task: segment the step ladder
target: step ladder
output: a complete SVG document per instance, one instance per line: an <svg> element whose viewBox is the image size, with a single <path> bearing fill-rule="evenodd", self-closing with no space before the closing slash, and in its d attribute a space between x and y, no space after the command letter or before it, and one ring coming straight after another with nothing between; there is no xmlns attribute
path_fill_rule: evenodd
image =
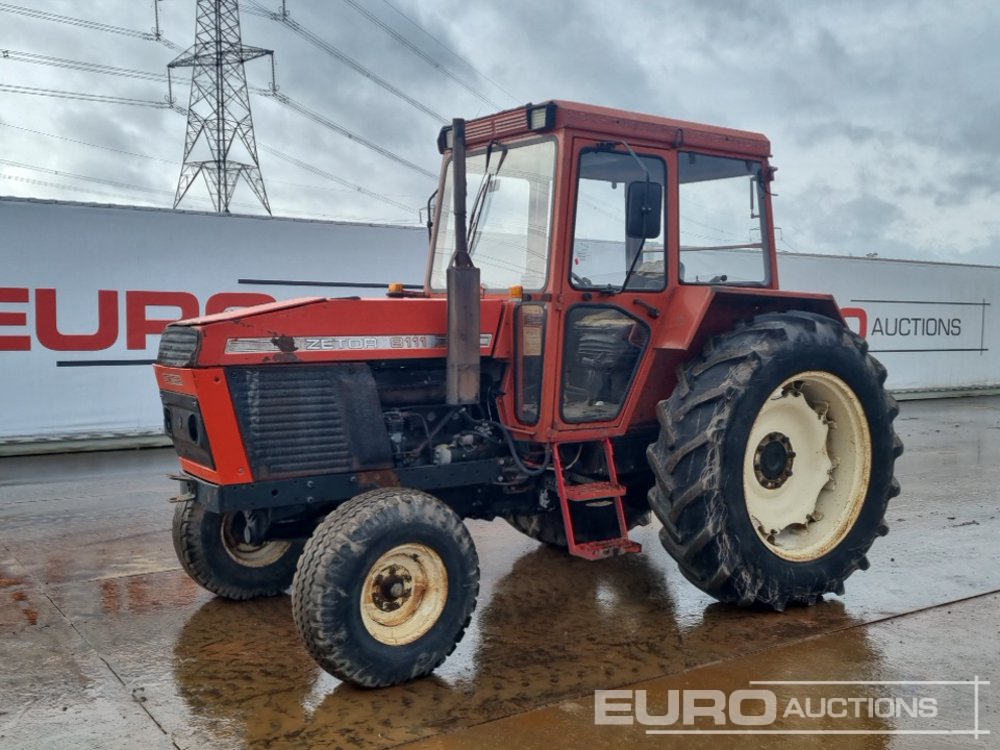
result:
<svg viewBox="0 0 1000 750"><path fill-rule="evenodd" d="M623 498L626 492L625 488L619 484L615 464L613 449L610 439L606 438L599 441L602 445L609 480L576 484L569 484L558 443L553 449L554 462L553 466L556 477L558 493L570 554L590 560L594 560L641 551L641 544L628 539L628 529ZM598 540L578 542L573 517L573 503L588 503L604 499L611 501L615 509L617 520L617 535Z"/></svg>

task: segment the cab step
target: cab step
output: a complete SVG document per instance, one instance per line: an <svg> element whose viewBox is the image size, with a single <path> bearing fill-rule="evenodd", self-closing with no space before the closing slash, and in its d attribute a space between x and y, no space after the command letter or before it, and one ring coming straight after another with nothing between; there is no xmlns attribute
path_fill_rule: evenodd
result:
<svg viewBox="0 0 1000 750"><path fill-rule="evenodd" d="M584 559L597 560L641 551L641 545L629 538L623 497L627 491L618 481L613 449L610 439L600 439L607 468L608 481L603 481L569 484L561 454L560 446L556 445L553 453L559 500L570 554ZM573 503L591 503L597 500L606 500L613 504L617 527L617 533L605 539L578 541L574 520Z"/></svg>
<svg viewBox="0 0 1000 750"><path fill-rule="evenodd" d="M596 560L633 553L638 553L642 551L642 545L625 537L605 540L577 543L571 554L589 560Z"/></svg>
<svg viewBox="0 0 1000 750"><path fill-rule="evenodd" d="M619 485L609 482L596 482L576 485L567 485L566 490L567 499L571 501L586 501L600 499L607 499L619 497L623 497L625 493L625 488Z"/></svg>

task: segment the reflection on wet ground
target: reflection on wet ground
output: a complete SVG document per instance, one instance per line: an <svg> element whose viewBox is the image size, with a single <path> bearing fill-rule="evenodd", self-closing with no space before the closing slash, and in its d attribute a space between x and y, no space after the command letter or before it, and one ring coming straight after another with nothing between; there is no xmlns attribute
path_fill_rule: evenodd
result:
<svg viewBox="0 0 1000 750"><path fill-rule="evenodd" d="M663 701L671 688L741 689L751 680L957 680L1000 677L1000 597L1000 551L994 541L1000 528L1000 397L904 403L898 427L908 447L897 472L905 490L890 512L892 531L871 553L872 569L849 580L846 597L779 614L741 610L715 603L681 578L649 527L637 533L645 554L595 563L572 559L523 537L503 523L470 523L480 553L483 578L479 607L464 641L433 678L386 690L366 691L343 685L317 668L296 640L287 597L239 604L215 599L180 572L169 539L172 452L160 451L0 460L0 748L85 747L265 748L302 747L384 748L414 743L414 747L616 747L646 739L653 746L682 746L677 737L643 735L643 727L594 727L594 691L638 686ZM882 734L861 737L761 736L740 739L759 747L911 747L976 746L974 739L956 734L920 745L921 737ZM980 722L1000 733L996 700L985 689ZM851 728L895 732L900 722L876 718ZM683 747L719 747L721 738L683 737ZM825 688L813 686L797 695L822 698ZM965 716L972 710L968 702L950 713Z"/></svg>
<svg viewBox="0 0 1000 750"><path fill-rule="evenodd" d="M411 750L458 750L472 747L487 750L580 747L608 750L624 747L712 749L739 746L758 748L825 748L917 750L995 747L1000 711L994 685L978 686L978 728L992 733L973 737L977 699L975 685L888 684L903 681L972 681L1000 671L1000 654L997 649L1000 596L989 595L888 620L784 644L627 686L636 692L614 699L635 706L641 692L647 712L644 724L595 726L595 697L591 694L475 726L458 733L433 737L407 746ZM720 726L724 731L776 730L771 734L725 736L646 734L663 728L652 722L670 708L670 691L709 689L731 694L749 688L774 692L779 720L765 727L750 727L729 722ZM934 706L935 717L911 715L911 708ZM761 705L749 702L748 715L761 713ZM948 640L956 631L962 634L961 645ZM797 684L822 681L853 684ZM818 735L790 732L825 732Z"/></svg>

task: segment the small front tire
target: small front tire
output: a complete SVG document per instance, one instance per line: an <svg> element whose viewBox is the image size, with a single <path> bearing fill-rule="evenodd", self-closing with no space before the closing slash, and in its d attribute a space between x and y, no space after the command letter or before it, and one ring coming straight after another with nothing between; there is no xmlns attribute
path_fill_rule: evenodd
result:
<svg viewBox="0 0 1000 750"><path fill-rule="evenodd" d="M187 574L204 588L219 596L234 600L244 600L280 595L292 584L296 564L304 545L302 541L284 540L273 540L258 544L247 544L243 538L243 513L216 514L195 501L188 500L177 503L173 519L173 544L178 558Z"/></svg>
<svg viewBox="0 0 1000 750"><path fill-rule="evenodd" d="M331 675L363 687L385 687L430 674L457 647L471 618L479 588L478 559L472 539L460 517L441 501L426 493L402 488L383 488L360 494L328 515L307 543L296 573L292 593L293 615L301 639L312 657Z"/></svg>

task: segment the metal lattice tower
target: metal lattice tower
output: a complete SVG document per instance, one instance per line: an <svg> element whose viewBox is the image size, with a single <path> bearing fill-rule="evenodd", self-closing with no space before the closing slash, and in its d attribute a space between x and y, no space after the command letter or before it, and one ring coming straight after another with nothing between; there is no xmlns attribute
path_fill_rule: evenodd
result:
<svg viewBox="0 0 1000 750"><path fill-rule="evenodd" d="M185 67L193 68L183 164L174 201L176 209L200 174L204 177L216 211L228 213L231 198L242 175L266 210L271 213L260 168L253 126L244 63L270 54L273 68L273 50L242 45L238 0L197 0L196 43L168 64L168 70ZM195 159L195 150L207 151L207 159ZM243 153L243 162L234 157L233 146Z"/></svg>

